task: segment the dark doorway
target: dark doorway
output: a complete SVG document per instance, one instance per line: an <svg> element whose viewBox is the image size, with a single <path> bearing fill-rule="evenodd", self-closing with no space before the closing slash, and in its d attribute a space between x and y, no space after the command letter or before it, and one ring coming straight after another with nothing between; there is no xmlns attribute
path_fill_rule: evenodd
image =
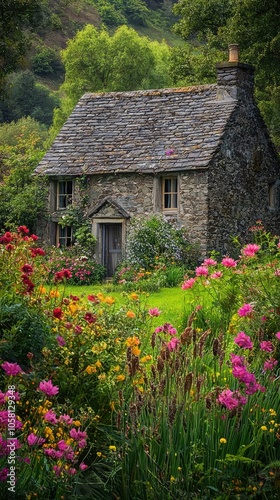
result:
<svg viewBox="0 0 280 500"><path fill-rule="evenodd" d="M102 223L102 262L106 269L107 273L107 277L111 277L114 275L116 268L122 259L122 223Z"/></svg>

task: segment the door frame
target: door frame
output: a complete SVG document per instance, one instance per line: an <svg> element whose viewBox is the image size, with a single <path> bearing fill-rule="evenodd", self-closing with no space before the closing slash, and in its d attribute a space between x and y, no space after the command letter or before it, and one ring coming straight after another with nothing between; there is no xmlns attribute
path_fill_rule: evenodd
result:
<svg viewBox="0 0 280 500"><path fill-rule="evenodd" d="M122 218L96 218L98 217L92 219L92 233L96 238L97 242L96 245L95 256L98 263L102 264L103 259L102 236L102 224L121 224L122 232L122 249L121 247L122 253L122 259L125 254L125 249L126 227L126 219Z"/></svg>

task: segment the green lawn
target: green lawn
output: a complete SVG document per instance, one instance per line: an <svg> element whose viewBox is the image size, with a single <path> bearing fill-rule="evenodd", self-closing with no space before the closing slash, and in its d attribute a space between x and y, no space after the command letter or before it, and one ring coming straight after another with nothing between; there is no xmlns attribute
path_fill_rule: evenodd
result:
<svg viewBox="0 0 280 500"><path fill-rule="evenodd" d="M160 316L157 320L158 325L167 322L172 323L177 329L181 329L185 310L189 312L193 309L194 296L192 290L186 291L183 290L179 287L162 289L158 292L148 293L143 292L138 293L141 303L145 304L147 308L154 307L158 307L162 312ZM86 298L89 294L96 294L101 291L104 295L109 295L115 298L116 302L116 306L121 306L124 302L130 293L119 291L111 291L112 287L109 285L97 285L93 286L67 286L66 288L65 295L69 296L71 294Z"/></svg>

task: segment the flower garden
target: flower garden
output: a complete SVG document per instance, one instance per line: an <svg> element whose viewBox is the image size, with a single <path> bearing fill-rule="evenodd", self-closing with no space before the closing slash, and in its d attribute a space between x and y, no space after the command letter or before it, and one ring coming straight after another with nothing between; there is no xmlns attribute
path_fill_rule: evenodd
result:
<svg viewBox="0 0 280 500"><path fill-rule="evenodd" d="M278 499L280 475L280 379L279 374L280 336L280 239L267 233L259 222L251 231L254 242L238 247L238 257L209 257L183 277L180 286L184 298L176 311L170 311L172 322L160 321L166 311L150 303L146 292L121 289L118 302L100 286L100 290L81 288L81 294L74 295L67 284L73 275L70 266L55 272L49 284L49 264L35 234L30 236L28 228L21 226L14 232L6 232L0 240L0 498L35 499L151 500L166 499ZM182 321L179 326L175 321L180 313Z"/></svg>

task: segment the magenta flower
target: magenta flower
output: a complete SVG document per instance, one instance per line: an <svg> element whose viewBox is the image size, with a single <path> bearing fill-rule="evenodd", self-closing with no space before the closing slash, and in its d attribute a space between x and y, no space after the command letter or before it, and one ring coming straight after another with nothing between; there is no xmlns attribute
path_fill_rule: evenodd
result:
<svg viewBox="0 0 280 500"><path fill-rule="evenodd" d="M242 253L244 256L253 257L254 257L256 253L260 250L260 246L256 244L248 244L242 249Z"/></svg>
<svg viewBox="0 0 280 500"><path fill-rule="evenodd" d="M50 397L55 395L58 394L59 390L59 388L58 386L54 386L51 380L47 381L46 382L45 380L40 382L38 389L39 390L46 394L46 395Z"/></svg>
<svg viewBox="0 0 280 500"><path fill-rule="evenodd" d="M202 264L204 266L215 266L217 263L218 262L211 258L207 258L205 259L204 260Z"/></svg>
<svg viewBox="0 0 280 500"><path fill-rule="evenodd" d="M167 343L167 347L169 351L171 351L175 350L180 342L180 341L177 337L173 337L170 342Z"/></svg>
<svg viewBox="0 0 280 500"><path fill-rule="evenodd" d="M245 361L244 357L237 355L231 352L230 357L232 365L233 366L244 366Z"/></svg>
<svg viewBox="0 0 280 500"><path fill-rule="evenodd" d="M58 421L58 420L54 411L50 409L50 410L45 413L44 418L47 421L52 424L56 424Z"/></svg>
<svg viewBox="0 0 280 500"><path fill-rule="evenodd" d="M60 476L63 471L62 467L60 466L58 466L54 465L53 467L53 471L54 471L56 476Z"/></svg>
<svg viewBox="0 0 280 500"><path fill-rule="evenodd" d="M184 290L187 289L192 288L196 281L196 279L195 278L191 278L187 280L183 283L181 288Z"/></svg>
<svg viewBox="0 0 280 500"><path fill-rule="evenodd" d="M202 265L202 266L197 267L195 271L196 272L196 276L208 276L209 271L208 271L207 267Z"/></svg>
<svg viewBox="0 0 280 500"><path fill-rule="evenodd" d="M244 304L238 311L238 315L241 317L250 316L253 311L253 309L251 305L249 304Z"/></svg>
<svg viewBox="0 0 280 500"><path fill-rule="evenodd" d="M274 350L273 344L269 341L264 341L260 342L260 348L262 351L271 352Z"/></svg>
<svg viewBox="0 0 280 500"><path fill-rule="evenodd" d="M171 149L168 149L165 153L166 156L170 156L174 154L174 150L170 148Z"/></svg>
<svg viewBox="0 0 280 500"><path fill-rule="evenodd" d="M277 332L275 335L275 336L279 341L280 339L280 332Z"/></svg>
<svg viewBox="0 0 280 500"><path fill-rule="evenodd" d="M77 431L75 428L72 428L70 431L70 437L71 437L76 441L78 441L82 439L86 439L87 437L87 433L84 431L80 431L80 429L79 427Z"/></svg>
<svg viewBox="0 0 280 500"><path fill-rule="evenodd" d="M4 371L10 376L15 376L19 374L17 373L23 373L23 372L20 366L16 363L10 363L6 361L1 365L1 366Z"/></svg>
<svg viewBox="0 0 280 500"><path fill-rule="evenodd" d="M79 466L80 470L84 471L82 470L84 470L89 467L83 462L82 463L81 462Z"/></svg>
<svg viewBox="0 0 280 500"><path fill-rule="evenodd" d="M2 482L6 481L7 477L8 477L8 473L10 472L9 468L6 467L0 471L0 482Z"/></svg>
<svg viewBox="0 0 280 500"><path fill-rule="evenodd" d="M240 403L239 399L235 397L237 393L235 393L229 389L225 389L218 397L216 401L229 410L233 410L234 408L238 407Z"/></svg>
<svg viewBox="0 0 280 500"><path fill-rule="evenodd" d="M61 346L65 346L66 342L64 338L61 336L57 336L56 339L59 345Z"/></svg>
<svg viewBox="0 0 280 500"><path fill-rule="evenodd" d="M65 414L59 417L59 421L62 422L63 422L67 425L71 425L73 422L73 417L72 419L69 415Z"/></svg>
<svg viewBox="0 0 280 500"><path fill-rule="evenodd" d="M274 366L276 366L278 362L275 358L271 358L267 360L266 360L263 367L264 371L271 370L273 370Z"/></svg>
<svg viewBox="0 0 280 500"><path fill-rule="evenodd" d="M70 446L66 444L65 440L60 440L57 444L58 449L61 451L66 451L69 447Z"/></svg>
<svg viewBox="0 0 280 500"><path fill-rule="evenodd" d="M156 307L154 308L150 308L148 312L151 317L158 317L161 313L161 311Z"/></svg>
<svg viewBox="0 0 280 500"><path fill-rule="evenodd" d="M253 344L251 340L250 336L246 335L245 332L242 331L238 333L237 337L235 337L234 342L240 347L246 349L251 349L253 348Z"/></svg>
<svg viewBox="0 0 280 500"><path fill-rule="evenodd" d="M32 433L28 435L27 438L28 445L31 447L35 445L39 445L38 446L42 444L46 441L44 438L39 437Z"/></svg>
<svg viewBox="0 0 280 500"><path fill-rule="evenodd" d="M84 318L87 322L88 324L92 324L96 322L96 318L97 319L95 315L89 312L87 312L84 316Z"/></svg>
<svg viewBox="0 0 280 500"><path fill-rule="evenodd" d="M231 267L235 267L237 266L237 262L233 259L229 257L226 257L222 259L221 264L226 267L230 268Z"/></svg>

